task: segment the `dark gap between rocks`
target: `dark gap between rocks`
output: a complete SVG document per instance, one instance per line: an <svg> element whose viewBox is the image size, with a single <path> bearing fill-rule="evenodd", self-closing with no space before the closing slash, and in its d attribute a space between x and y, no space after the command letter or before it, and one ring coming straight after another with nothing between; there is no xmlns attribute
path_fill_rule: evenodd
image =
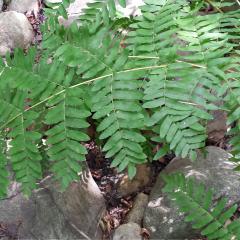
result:
<svg viewBox="0 0 240 240"><path fill-rule="evenodd" d="M136 192L123 197L120 196L118 192L118 188L120 181L127 174L123 173L118 173L117 170L110 167L111 163L111 159L106 159L101 151L100 147L95 144L94 140L85 145L88 151L87 159L87 163L92 175L103 195L106 201L106 213L102 220L102 229L104 233L104 238L108 240L111 235L112 231L125 222L125 219L127 215L131 210L133 206L134 200L137 194L141 192L150 195L151 190L154 185L159 174L165 167L174 157L174 154L169 154L164 157L161 161L153 161L150 166L151 172L151 179L148 185L142 188Z"/></svg>

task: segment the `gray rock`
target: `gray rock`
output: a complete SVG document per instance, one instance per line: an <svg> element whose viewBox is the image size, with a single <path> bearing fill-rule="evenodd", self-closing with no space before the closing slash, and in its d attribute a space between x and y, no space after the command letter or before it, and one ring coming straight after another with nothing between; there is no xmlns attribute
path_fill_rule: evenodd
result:
<svg viewBox="0 0 240 240"><path fill-rule="evenodd" d="M113 240L142 240L141 231L141 229L139 225L135 223L128 223L120 226L116 229L113 236Z"/></svg>
<svg viewBox="0 0 240 240"><path fill-rule="evenodd" d="M142 221L144 214L145 209L148 203L149 196L143 193L139 193L134 201L133 206L133 207L128 214L126 218L127 223L128 222L132 222L136 223L140 225L142 224Z"/></svg>
<svg viewBox="0 0 240 240"><path fill-rule="evenodd" d="M226 111L220 110L215 110L211 111L213 118L213 119L207 122L207 132L208 138L211 143L218 143L222 142L222 141L225 136L227 132L227 115ZM215 104L220 107L221 106L224 104L222 101L218 101L220 102L216 102Z"/></svg>
<svg viewBox="0 0 240 240"><path fill-rule="evenodd" d="M4 12L0 13L0 27L1 25L0 32L0 56L3 56L8 52L17 47L24 48L28 47L32 41L33 37L34 36L32 27L27 18L24 14L15 12L14 11L10 11L8 12Z"/></svg>
<svg viewBox="0 0 240 240"><path fill-rule="evenodd" d="M0 12L2 12L3 2L3 0L0 0Z"/></svg>
<svg viewBox="0 0 240 240"><path fill-rule="evenodd" d="M133 16L137 16L141 15L141 11L139 7L143 5L144 5L144 1L142 0L126 0L126 4L127 4L126 8L122 8L117 2L117 8L118 10L123 16L128 17Z"/></svg>
<svg viewBox="0 0 240 240"><path fill-rule="evenodd" d="M16 193L4 200L0 201L0 224L6 226L8 238L9 237L20 239L40 240L51 239L62 239L66 240L79 239L101 239L102 232L99 228L99 223L103 213L105 210L105 201L99 189L90 174L91 173L85 173L81 182L74 182L65 192L61 192L58 184L49 177L42 181L38 190L34 191L30 199L26 199L17 189Z"/></svg>
<svg viewBox="0 0 240 240"><path fill-rule="evenodd" d="M92 2L94 2L91 0L76 0L72 3L71 3L67 11L69 19L67 20L63 19L65 18L60 17L59 21L62 25L67 26L69 26L73 21L77 20L80 15L82 14L82 10L87 7L87 3ZM119 5L117 0L115 0L117 9L123 16L128 17L132 15L134 16L142 14L139 8L139 6L140 6L144 4L143 0L128 0L126 1L127 5L126 8L123 8ZM53 3L60 2L62 1L60 0L47 0L47 2Z"/></svg>
<svg viewBox="0 0 240 240"><path fill-rule="evenodd" d="M20 13L24 13L33 11L36 14L39 10L39 1L37 0L20 0L22 1L16 0L11 0L10 4L9 5L9 10L11 11L15 11Z"/></svg>
<svg viewBox="0 0 240 240"><path fill-rule="evenodd" d="M82 10L87 7L87 3L91 2L91 0L76 0L70 4L68 9L67 10L68 14L68 18L67 20L62 17L59 18L59 22L66 27L70 25L73 21L77 20L80 15L82 14ZM53 0L55 1L57 0Z"/></svg>
<svg viewBox="0 0 240 240"><path fill-rule="evenodd" d="M125 173L119 181L118 184L117 189L118 195L123 197L131 194L136 193L140 191L150 183L152 174L149 164L139 164L141 165L137 165L137 172L135 176L132 180L130 180L127 173Z"/></svg>
<svg viewBox="0 0 240 240"><path fill-rule="evenodd" d="M164 184L161 175L162 173L167 174L175 172L183 172L187 177L194 176L199 180L205 183L207 187L214 188L216 195L216 199L223 196L227 197L229 200L228 205L240 202L240 182L239 180L240 174L232 170L234 168L234 164L228 161L230 154L223 150L217 147L207 147L207 156L205 157L201 153L194 163L187 159L183 159L175 158L162 172L159 176L150 196L150 200L146 209L144 217L144 227L150 231L151 239L196 239L200 236L199 232L192 229L191 226L183 221L183 214L179 214L177 209L161 190Z"/></svg>

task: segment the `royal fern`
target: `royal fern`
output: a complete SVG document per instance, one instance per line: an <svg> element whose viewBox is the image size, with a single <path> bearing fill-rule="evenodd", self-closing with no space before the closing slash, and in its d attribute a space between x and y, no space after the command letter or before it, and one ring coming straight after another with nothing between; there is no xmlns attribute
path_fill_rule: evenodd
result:
<svg viewBox="0 0 240 240"><path fill-rule="evenodd" d="M55 6L49 6L45 10L46 20L43 26L43 41L38 50L32 48L26 53L17 49L12 56L8 55L0 65L0 91L2 96L0 103L1 154L0 159L0 195L6 194L8 179L7 168L12 170L17 180L22 183L23 189L28 195L35 186L36 182L42 177L43 151L47 151L50 169L65 187L72 181L78 179L78 174L82 170L86 152L83 142L89 139L87 135L88 119L92 118L97 126L98 137L108 158L112 158L112 166L121 171L127 169L131 178L135 175L136 165L151 160L146 151L150 145L148 141L150 135L152 140L163 146L154 157L155 160L172 150L178 156L196 158L196 150L205 146L207 121L213 118L210 111L220 109L227 111L228 115L229 133L232 137L233 153L236 160L240 158L239 121L240 117L239 92L239 10L224 13L223 8L230 5L224 1L145 0L145 5L141 7L142 15L131 19L132 24L124 26L125 31L123 36L121 26L116 8L116 2L112 0L98 0L90 2L79 18L79 22L75 22L66 28L58 22L60 14L67 19L67 9L71 1L65 1ZM203 10L210 5L213 10L206 14ZM117 2L123 7L127 3L123 0Z"/></svg>
<svg viewBox="0 0 240 240"><path fill-rule="evenodd" d="M236 204L226 210L226 206L228 201L226 198L223 198L214 203L214 194L212 190L207 190L203 183L198 183L192 178L187 178L182 174L177 173L170 175L162 175L163 178L166 184L162 192L167 193L168 197L178 206L180 212L186 213L184 218L186 222L191 222L193 229L201 230L201 235L205 237L210 240L213 239L223 240L240 239L240 222L238 219L233 221L231 219L233 215L236 211L238 207Z"/></svg>

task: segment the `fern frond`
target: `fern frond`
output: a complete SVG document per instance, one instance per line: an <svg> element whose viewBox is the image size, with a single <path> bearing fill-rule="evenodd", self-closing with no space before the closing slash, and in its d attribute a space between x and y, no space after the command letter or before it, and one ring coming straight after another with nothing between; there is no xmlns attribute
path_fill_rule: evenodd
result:
<svg viewBox="0 0 240 240"><path fill-rule="evenodd" d="M31 126L38 117L37 113L32 111L28 111L30 112L23 113L12 121L8 126L11 130L8 134L8 136L11 140L10 154L10 158L12 167L15 174L15 178L18 182L22 183L22 189L25 194L28 195L30 194L32 190L36 188L36 181L40 179L42 175L41 166L40 162L42 158L37 146L41 139L41 134L35 131L30 131Z"/></svg>
<svg viewBox="0 0 240 240"><path fill-rule="evenodd" d="M13 171L15 174L15 178L18 182L22 183L22 189L25 194L30 194L35 187L35 182L41 178L41 166L40 164L41 156L38 150L37 145L39 143L41 136L38 132L30 130L34 121L38 117L37 113L32 111L28 113L24 112L25 105L24 102L26 93L22 92L17 92L15 96L5 100L1 100L1 108L0 112L4 115L1 118L1 138L10 139L10 150L7 152L10 156L11 163Z"/></svg>
<svg viewBox="0 0 240 240"><path fill-rule="evenodd" d="M172 48L176 40L174 37L177 31L177 25L176 20L178 16L185 1L145 1L146 5L141 6L142 16L138 18L138 21L130 26L133 30L128 34L128 38L126 40L127 48L131 50L133 55L142 56L150 56L157 57L161 56L160 59L151 58L139 59L139 65L152 65L158 62L165 63L169 60L175 58L176 53L176 49Z"/></svg>
<svg viewBox="0 0 240 240"><path fill-rule="evenodd" d="M102 119L97 129L97 130L101 132L100 139L107 139L106 145L102 149L107 152L106 157L114 157L112 164L112 166L117 167L117 165L120 172L126 168L133 168L135 164L139 164L146 161L146 157L140 144L146 140L140 133L139 130L143 128L144 124L144 117L139 102L142 98L142 94L138 90L138 78L143 74L140 72L131 72L129 73L121 73L115 74L111 77L106 78L103 80L96 81L93 87L93 90L96 94L93 100L93 111L97 112L93 116L94 119Z"/></svg>
<svg viewBox="0 0 240 240"><path fill-rule="evenodd" d="M116 16L117 11L116 8L116 4L114 0L94 0L94 1L87 4L87 8L83 9L83 14L78 18L84 23L82 24L87 24L91 33L95 33L99 27L100 27L103 23L105 28L111 25L112 21ZM118 0L118 2L122 7L126 7L126 0Z"/></svg>
<svg viewBox="0 0 240 240"><path fill-rule="evenodd" d="M0 77L1 79L0 87L3 89L7 87L12 89L16 89L18 92L21 91L29 92L27 97L31 98L42 97L51 95L54 91L58 89L62 89L59 81L59 77L60 77L61 81L64 77L65 72L59 71L56 68L56 64L46 64L44 58L40 64L38 69L34 64L36 55L36 48L31 48L26 56L21 49L17 49L14 53L14 59L9 58L7 62L6 66L4 66ZM57 71L58 74L53 76L58 78L56 81L50 74L54 75ZM45 71L41 71L41 66L44 66ZM49 72L49 75L44 75ZM65 70L67 68L60 68ZM62 73L61 77L59 73Z"/></svg>
<svg viewBox="0 0 240 240"><path fill-rule="evenodd" d="M225 104L225 108L228 110L227 113L228 118L227 119L227 123L230 129L228 133L228 135L232 137L231 138L229 142L232 146L231 153L232 151L233 156L233 160L239 163L240 161L240 144L239 146L240 140L239 136L240 132L240 100L239 95L240 91L239 74L239 68L237 68L233 70L226 74L226 79L225 88L227 89L227 93L224 99ZM237 168L239 171L239 166Z"/></svg>
<svg viewBox="0 0 240 240"><path fill-rule="evenodd" d="M201 123L212 118L206 111L194 103L189 92L193 91L195 86L192 79L197 75L201 75L201 71L192 70L188 72L189 66L176 64L168 66L166 69L152 71L149 75L149 82L146 84L144 100L145 100L144 107L152 110L153 114L147 122L148 126L158 126L155 131L159 134L160 138L159 140L168 143L170 147L174 151L177 156L185 157L189 154L193 160L196 156L195 150L199 148L204 147L207 136L206 134L205 127ZM183 80L172 81L172 78L178 77L182 76Z"/></svg>
<svg viewBox="0 0 240 240"><path fill-rule="evenodd" d="M194 179L186 179L184 175L176 173L171 175L163 175L163 178L166 184L163 190L169 196L172 201L174 201L179 208L179 212L180 211L185 213L185 222L192 222L192 227L195 229L201 230L201 234L209 239L239 239L240 235L240 230L239 232L240 225L240 221L238 220L231 221L231 223L227 224L237 209L237 205L232 206L226 210L227 199L223 198L214 205L213 198L214 200L214 195L212 190L206 190L205 186L201 182L200 184L196 183Z"/></svg>
<svg viewBox="0 0 240 240"><path fill-rule="evenodd" d="M81 161L85 161L85 155L87 152L84 146L80 142L89 140L89 138L82 130L87 128L89 125L85 119L92 114L86 109L83 101L80 96L83 95L82 90L77 88L75 89L67 89L63 94L53 98L47 102L49 109L45 119L45 123L54 127L46 132L47 136L47 143L49 146L48 155L53 163L52 170L57 178L61 181L63 187L65 188L74 180L78 180L78 174L82 171Z"/></svg>
<svg viewBox="0 0 240 240"><path fill-rule="evenodd" d="M55 3L51 3L47 1L45 1L46 8L45 6L44 11L45 20L43 24L41 26L41 30L43 34L42 48L46 51L43 53L47 56L48 56L56 49L61 45L64 40L66 35L67 35L68 31L63 25L59 23L59 18L62 17L67 21L68 17L67 9L73 1L74 0L65 0ZM74 25L76 24L71 24Z"/></svg>
<svg viewBox="0 0 240 240"><path fill-rule="evenodd" d="M4 153L5 152L4 145L5 143L2 138L0 141L1 152L0 153L0 197L5 197L7 194L7 188L9 184L9 174L7 168L7 161L6 157Z"/></svg>
<svg viewBox="0 0 240 240"><path fill-rule="evenodd" d="M221 22L222 14L218 13L205 16L200 16L194 7L192 11L190 4L184 1L163 1L165 3L146 1L146 5L142 7L143 15L136 24L131 25L134 30L127 39L128 47L135 56L131 57L139 60L137 64L150 65L156 65L160 63L168 65L164 70L155 70L149 71L145 78L147 82L145 86L144 107L150 109L151 117L147 124L153 128L156 133L160 134L159 141L169 144L170 148L174 150L176 154L184 157L189 154L193 158L197 157L194 150L203 147L207 138L205 129L206 121L212 118L208 111L219 109L215 104L224 93L221 87L224 83L224 71L231 62L225 55L231 51L233 46L231 44L227 44L229 40L227 34L221 30Z"/></svg>
<svg viewBox="0 0 240 240"><path fill-rule="evenodd" d="M0 87L4 97L1 101L1 105L0 112L3 114L0 120L3 137L11 138L10 158L15 175L16 180L22 183L22 187L24 192L29 195L35 187L35 183L41 176L41 156L38 149L38 145L41 141L42 136L35 129L35 122L38 121L41 111L46 112L46 122L55 126L49 132L49 138L47 142L55 146L51 145L49 151L51 157L55 162L52 169L57 172L57 176L62 182L62 186L66 187L72 180L77 179L77 174L80 170L79 160L84 160L83 155L87 152L78 141L88 140L87 136L83 133L74 131L74 128L80 129L88 126L88 123L82 119L90 115L90 112L85 109L83 101L80 96L85 94L79 89L74 89L68 90L68 86L74 82L74 73L61 63L56 61L50 64L46 64L45 59L42 59L37 68L34 64L35 52L30 50L28 55L25 56L22 51L17 51L13 59L9 59L7 66L3 67ZM12 94L6 96L5 92L11 90ZM8 136L3 135L8 128ZM38 113L34 111L37 107ZM65 126L62 130L61 126Z"/></svg>
<svg viewBox="0 0 240 240"><path fill-rule="evenodd" d="M12 88L14 94L8 92L8 96L5 95L6 91L10 85L2 84L1 89L4 85L6 87L0 90L3 95L2 99L0 102L0 110L1 116L0 120L1 128L1 139L10 139L10 148L7 153L10 155L10 159L13 171L15 174L15 178L18 182L22 183L22 189L25 194L29 195L36 186L36 181L41 178L41 167L40 163L41 159L41 155L38 149L38 144L41 140L41 134L31 129L35 121L38 117L39 113L32 111L25 111L28 106L26 100L27 96L27 92L23 90L18 90L14 89L15 87ZM0 160L4 161L3 156ZM3 73L1 77L5 76Z"/></svg>
<svg viewBox="0 0 240 240"><path fill-rule="evenodd" d="M240 72L239 63L240 61L238 48L239 44L240 25L239 22L240 10L233 10L235 11L228 10L227 12L221 11L226 7L231 7L235 4L232 0L231 2L221 1L222 2L211 1L211 5L219 12L219 32L225 34L228 41L225 44L225 49L228 48L229 50L227 54L219 61L221 67L215 68L223 80L223 84L221 85L220 94L224 95L225 108L226 108L228 116L228 121L229 129L232 129L228 133L231 137L230 144L232 144L233 161L240 162L240 150L239 145L240 141L239 137L240 131L239 123L240 115L240 102L239 95L240 91L239 76L239 70ZM239 170L239 166L235 169Z"/></svg>
<svg viewBox="0 0 240 240"><path fill-rule="evenodd" d="M112 165L116 167L121 171L128 167L130 172L135 173L135 165L146 161L146 156L143 152L141 144L146 139L141 135L139 130L143 128L144 124L144 117L140 103L142 99L142 94L139 90L141 83L138 79L144 75L145 70L136 69L136 71L128 70L123 70L128 59L128 52L120 48L118 43L112 43L110 37L101 37L105 36L107 29L102 29L93 39L91 35L84 40L88 39L88 41L81 45L66 44L57 50L55 55L66 64L72 67L77 67L77 74L86 81L93 78L92 111L95 112L92 118L101 120L100 124L97 129L100 133L100 139L107 140L103 150L107 152L106 157L114 157Z"/></svg>
<svg viewBox="0 0 240 240"><path fill-rule="evenodd" d="M56 18L60 16L64 17L66 19L68 18L67 11L67 9L69 6L73 1L74 0L66 0L58 2L51 3L53 2L45 1L46 8L45 6L44 10L45 16L50 19Z"/></svg>

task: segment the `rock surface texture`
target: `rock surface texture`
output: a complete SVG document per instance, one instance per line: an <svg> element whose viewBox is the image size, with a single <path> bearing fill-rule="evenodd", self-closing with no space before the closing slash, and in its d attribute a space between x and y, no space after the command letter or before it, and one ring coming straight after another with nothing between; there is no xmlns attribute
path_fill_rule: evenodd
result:
<svg viewBox="0 0 240 240"><path fill-rule="evenodd" d="M127 174L126 174L121 178L117 191L119 195L123 197L139 191L143 189L150 183L151 179L151 170L149 165L145 164L142 164L137 166L137 171L136 175L133 180L130 180Z"/></svg>
<svg viewBox="0 0 240 240"><path fill-rule="evenodd" d="M43 180L40 185L40 189L34 192L30 199L28 200L20 194L16 188L8 198L0 202L0 224L4 224L6 231L5 235L10 238L35 240L56 239L63 239L67 240L78 239L101 239L101 232L99 228L99 222L105 210L105 202L99 189L89 173L83 176L83 180L80 182L74 182L63 194L59 189L58 185L50 178Z"/></svg>
<svg viewBox="0 0 240 240"><path fill-rule="evenodd" d="M0 56L3 56L8 52L17 47L24 48L28 47L32 41L33 37L34 36L32 27L27 18L24 14L15 12L16 11L10 11L8 12L4 12L0 13Z"/></svg>
<svg viewBox="0 0 240 240"><path fill-rule="evenodd" d="M140 225L142 224L142 221L144 214L145 209L148 203L149 196L143 193L139 193L136 197L133 204L133 207L128 214L126 220L128 222L132 222L136 223Z"/></svg>
<svg viewBox="0 0 240 240"><path fill-rule="evenodd" d="M0 0L0 13L2 10L3 4L3 0Z"/></svg>
<svg viewBox="0 0 240 240"><path fill-rule="evenodd" d="M37 0L11 0L9 4L9 10L11 11L15 11L21 13L25 13L31 11L35 11L33 12L37 13L39 9L39 1Z"/></svg>
<svg viewBox="0 0 240 240"><path fill-rule="evenodd" d="M128 224L124 224L117 228L114 233L113 240L142 240L141 231L141 229L139 225L135 223L126 223Z"/></svg>
<svg viewBox="0 0 240 240"><path fill-rule="evenodd" d="M123 13L123 16L127 17L132 16L136 16L141 15L141 11L139 7L143 5L144 5L144 0L126 0L126 6L127 4L126 8L122 8L119 4L117 4L117 8L122 15Z"/></svg>
<svg viewBox="0 0 240 240"><path fill-rule="evenodd" d="M200 234L196 231L192 230L191 226L183 221L183 214L179 214L176 207L172 204L165 194L162 193L163 181L161 177L162 173L169 174L177 171L179 172L183 172L187 177L194 176L199 180L205 183L207 187L214 188L216 195L216 199L223 196L227 197L229 200L228 204L231 205L240 201L240 184L239 180L240 174L231 170L234 168L234 164L229 161L230 154L218 147L207 147L207 156L205 157L201 153L194 163L187 159L182 159L176 158L171 161L169 165L165 168L159 176L150 196L150 200L146 209L144 219L144 227L150 231L151 239L199 239Z"/></svg>

